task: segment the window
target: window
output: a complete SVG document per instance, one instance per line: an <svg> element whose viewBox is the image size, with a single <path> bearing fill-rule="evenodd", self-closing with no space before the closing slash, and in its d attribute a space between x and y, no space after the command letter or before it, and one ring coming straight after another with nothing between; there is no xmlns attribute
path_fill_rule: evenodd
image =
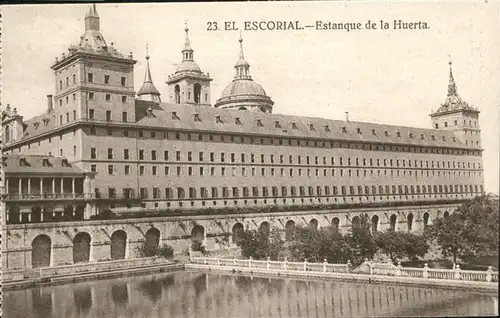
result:
<svg viewBox="0 0 500 318"><path fill-rule="evenodd" d="M93 81L93 73L88 73L88 78L87 76L88 82L92 83Z"/></svg>
<svg viewBox="0 0 500 318"><path fill-rule="evenodd" d="M139 169L139 171L140 175L144 175L145 171L145 167L144 166L140 166Z"/></svg>
<svg viewBox="0 0 500 318"><path fill-rule="evenodd" d="M128 113L126 112L122 112L122 120L123 122L127 122L128 120Z"/></svg>
<svg viewBox="0 0 500 318"><path fill-rule="evenodd" d="M180 151L176 151L176 161L180 161L181 159L181 152Z"/></svg>
<svg viewBox="0 0 500 318"><path fill-rule="evenodd" d="M92 120L94 119L94 109L89 109L89 119Z"/></svg>
<svg viewBox="0 0 500 318"><path fill-rule="evenodd" d="M110 76L108 75L104 75L104 82L105 84L109 84L109 82Z"/></svg>
<svg viewBox="0 0 500 318"><path fill-rule="evenodd" d="M91 159L96 159L96 148L91 148Z"/></svg>
<svg viewBox="0 0 500 318"><path fill-rule="evenodd" d="M91 170L92 172L96 172L96 165L94 164L92 165L91 166Z"/></svg>
<svg viewBox="0 0 500 318"><path fill-rule="evenodd" d="M152 150L151 153L151 160L156 160L156 150Z"/></svg>
<svg viewBox="0 0 500 318"><path fill-rule="evenodd" d="M152 175L157 175L157 168L158 167L154 166L152 168Z"/></svg>
<svg viewBox="0 0 500 318"><path fill-rule="evenodd" d="M76 76L74 73L72 76L72 80L73 84L76 84Z"/></svg>
<svg viewBox="0 0 500 318"><path fill-rule="evenodd" d="M126 84L126 78L125 77L121 77L121 86L125 86Z"/></svg>
<svg viewBox="0 0 500 318"><path fill-rule="evenodd" d="M106 112L106 119L107 121L111 121L111 112L112 111L108 110Z"/></svg>
<svg viewBox="0 0 500 318"><path fill-rule="evenodd" d="M106 94L105 97L106 102L107 101L111 101L111 94Z"/></svg>
<svg viewBox="0 0 500 318"><path fill-rule="evenodd" d="M130 166L129 165L125 165L124 171L125 175L129 175L130 173Z"/></svg>
<svg viewBox="0 0 500 318"><path fill-rule="evenodd" d="M108 173L109 175L113 175L113 165L108 165Z"/></svg>
<svg viewBox="0 0 500 318"><path fill-rule="evenodd" d="M113 159L113 150L112 148L108 148L108 159Z"/></svg>

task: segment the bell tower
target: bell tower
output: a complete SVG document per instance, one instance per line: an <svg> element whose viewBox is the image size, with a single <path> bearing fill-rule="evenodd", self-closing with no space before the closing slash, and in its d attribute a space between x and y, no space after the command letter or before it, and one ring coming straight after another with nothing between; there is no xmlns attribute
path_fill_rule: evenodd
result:
<svg viewBox="0 0 500 318"><path fill-rule="evenodd" d="M177 104L200 105L207 106L211 106L210 95L210 83L212 80L208 74L203 73L201 69L194 60L194 50L192 49L189 37L189 30L186 22L185 31L185 41L183 50L181 51L182 55L182 62L178 64L175 73L168 76L166 83L168 85L169 97L170 103Z"/></svg>
<svg viewBox="0 0 500 318"><path fill-rule="evenodd" d="M456 136L466 147L471 148L481 149L481 139L479 121L479 115L480 111L476 108L469 105L469 104L462 100L457 91L457 86L454 79L452 69L452 63L450 59L449 64L449 79L447 96L445 102L439 107L437 111L430 114L432 122L433 128L437 129L453 131Z"/></svg>

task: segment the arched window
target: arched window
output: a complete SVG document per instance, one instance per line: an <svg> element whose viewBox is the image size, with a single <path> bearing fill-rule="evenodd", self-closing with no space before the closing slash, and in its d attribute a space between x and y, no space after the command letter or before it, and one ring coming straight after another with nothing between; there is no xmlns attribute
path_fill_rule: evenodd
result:
<svg viewBox="0 0 500 318"><path fill-rule="evenodd" d="M180 89L179 85L175 85L174 90L175 98L175 102L176 104L180 104Z"/></svg>
<svg viewBox="0 0 500 318"><path fill-rule="evenodd" d="M199 83L195 83L197 84L194 84L194 100L195 104L199 104L201 100L201 85Z"/></svg>

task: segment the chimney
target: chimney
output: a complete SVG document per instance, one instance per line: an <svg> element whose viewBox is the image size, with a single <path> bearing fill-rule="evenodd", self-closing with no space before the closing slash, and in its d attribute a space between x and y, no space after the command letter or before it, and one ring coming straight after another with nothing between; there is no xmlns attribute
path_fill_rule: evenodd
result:
<svg viewBox="0 0 500 318"><path fill-rule="evenodd" d="M349 122L349 112L346 111L345 114L345 121L348 122Z"/></svg>
<svg viewBox="0 0 500 318"><path fill-rule="evenodd" d="M53 110L53 95L47 95L47 113L51 113Z"/></svg>

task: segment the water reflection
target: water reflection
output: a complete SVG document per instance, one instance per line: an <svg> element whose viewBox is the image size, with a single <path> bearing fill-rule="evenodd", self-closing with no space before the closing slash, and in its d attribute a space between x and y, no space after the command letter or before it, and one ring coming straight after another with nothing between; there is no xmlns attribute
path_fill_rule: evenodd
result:
<svg viewBox="0 0 500 318"><path fill-rule="evenodd" d="M211 318L228 317L323 317L372 316L394 317L409 316L464 316L497 315L498 296L475 294L466 292L403 286L352 283L320 280L306 280L283 278L252 277L243 275L188 272L166 273L107 280L94 281L6 292L4 296L4 310L6 318L70 317L74 318L93 317L100 318L123 317L127 318L144 317L207 317Z"/></svg>

